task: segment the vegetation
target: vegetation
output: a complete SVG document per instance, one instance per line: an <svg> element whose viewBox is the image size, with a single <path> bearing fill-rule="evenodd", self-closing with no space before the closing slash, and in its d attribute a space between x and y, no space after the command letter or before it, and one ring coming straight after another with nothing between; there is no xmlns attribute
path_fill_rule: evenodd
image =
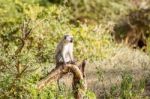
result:
<svg viewBox="0 0 150 99"><path fill-rule="evenodd" d="M114 25L118 24L121 19L126 19L132 12L137 13L144 9L150 9L150 4L149 0L137 1L139 0L0 0L0 70L0 99L39 99L37 98L44 99L73 99L73 95L71 91L71 87L67 84L62 84L62 89L59 91L55 82L47 87L43 90L39 92L36 88L36 85L40 78L44 76L55 66L54 56L56 44L64 34L69 33L74 36L74 55L78 61L79 60L87 59L89 62L86 71L88 85L87 96L90 99L102 98L107 99L115 98L126 99L135 99L147 98L146 81L149 81L149 69L150 61L149 57L150 47L150 40L149 36L146 36L146 49L145 53L138 49L133 49L129 48L123 43L117 44L113 38L112 33ZM136 17L136 20L141 20L140 22L146 22L143 28L145 36L150 34L150 23L149 25L150 15L146 11L146 16ZM120 37L124 31L118 32ZM134 19L134 15L132 19Z"/></svg>

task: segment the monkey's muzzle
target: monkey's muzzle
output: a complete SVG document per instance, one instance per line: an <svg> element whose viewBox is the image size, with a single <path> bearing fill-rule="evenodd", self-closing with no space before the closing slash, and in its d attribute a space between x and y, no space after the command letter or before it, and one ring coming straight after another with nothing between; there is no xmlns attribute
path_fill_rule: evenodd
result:
<svg viewBox="0 0 150 99"><path fill-rule="evenodd" d="M72 44L73 40L73 39L71 39L70 41Z"/></svg>

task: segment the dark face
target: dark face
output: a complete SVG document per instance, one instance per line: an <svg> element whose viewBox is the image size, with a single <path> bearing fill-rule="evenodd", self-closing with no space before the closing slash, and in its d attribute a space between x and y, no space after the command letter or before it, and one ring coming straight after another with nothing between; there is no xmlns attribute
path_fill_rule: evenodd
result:
<svg viewBox="0 0 150 99"><path fill-rule="evenodd" d="M64 38L65 40L72 43L73 41L73 36L69 35L65 35Z"/></svg>

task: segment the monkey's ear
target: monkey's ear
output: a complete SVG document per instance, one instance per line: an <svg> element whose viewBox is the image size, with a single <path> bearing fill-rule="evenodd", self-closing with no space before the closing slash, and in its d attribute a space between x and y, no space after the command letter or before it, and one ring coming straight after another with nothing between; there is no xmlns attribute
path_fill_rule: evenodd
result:
<svg viewBox="0 0 150 99"><path fill-rule="evenodd" d="M69 35L65 34L64 37L64 39L67 39L67 36Z"/></svg>
<svg viewBox="0 0 150 99"><path fill-rule="evenodd" d="M64 39L68 38L67 37L67 35L64 35Z"/></svg>

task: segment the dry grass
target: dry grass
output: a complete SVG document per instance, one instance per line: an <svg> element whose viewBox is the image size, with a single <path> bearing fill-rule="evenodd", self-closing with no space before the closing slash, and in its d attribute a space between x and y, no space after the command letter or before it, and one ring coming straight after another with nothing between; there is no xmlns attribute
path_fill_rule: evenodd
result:
<svg viewBox="0 0 150 99"><path fill-rule="evenodd" d="M118 47L112 55L106 59L105 59L102 61L92 62L94 63L88 64L88 65L86 69L87 79L88 84L88 88L95 92L97 96L101 96L104 91L109 90L110 87L114 84L120 84L121 80L121 74L124 72L128 72L132 75L133 75L134 80L138 80L140 79L148 73L150 69L149 64L150 66L150 60L148 56L144 53L138 50L134 50L127 47ZM99 80L98 78L97 71L99 71L102 73L98 76L102 76L100 77L104 79Z"/></svg>
<svg viewBox="0 0 150 99"><path fill-rule="evenodd" d="M112 53L109 57L101 61L97 61L92 63L88 63L86 67L86 77L88 85L88 89L92 90L97 96L97 99L98 99L104 95L105 93L103 92L107 92L109 91L111 86L115 84L119 85L122 79L121 75L125 72L126 72L130 73L133 77L134 79L132 80L136 81L139 80L144 77L145 77L150 73L148 73L150 70L150 60L149 56L145 53L138 50L134 50L127 47L116 47L116 49L109 53ZM70 86L71 86L71 75L68 76L68 75L61 79L61 80L67 87ZM98 70L100 74L99 76L98 74ZM101 98L103 99L105 97Z"/></svg>

